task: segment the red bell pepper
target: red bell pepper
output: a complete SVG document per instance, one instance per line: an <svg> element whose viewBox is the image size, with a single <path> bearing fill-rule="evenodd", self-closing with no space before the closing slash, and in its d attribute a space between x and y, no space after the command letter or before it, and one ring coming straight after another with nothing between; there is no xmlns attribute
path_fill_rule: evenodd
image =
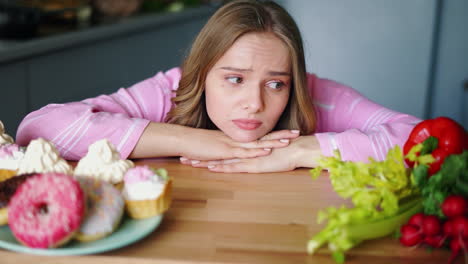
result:
<svg viewBox="0 0 468 264"><path fill-rule="evenodd" d="M468 149L468 133L462 126L450 118L444 117L437 117L439 118L425 120L416 125L410 134L408 139L405 144L403 149L405 156L409 152L414 145L421 143L429 137L432 136L438 139L438 146L431 153L435 160L435 161L431 163L428 172L430 176L437 172L440 168L446 157L452 154L458 154L462 153L464 149ZM406 163L411 167L413 167L414 163L406 159Z"/></svg>

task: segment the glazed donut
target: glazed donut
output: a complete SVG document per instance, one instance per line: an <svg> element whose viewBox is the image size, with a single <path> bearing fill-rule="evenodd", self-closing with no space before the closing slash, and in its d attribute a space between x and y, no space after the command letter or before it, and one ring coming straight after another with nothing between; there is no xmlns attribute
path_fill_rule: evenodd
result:
<svg viewBox="0 0 468 264"><path fill-rule="evenodd" d="M82 188L86 195L87 199L87 210L86 215L75 237L78 241L86 242L96 240L104 237L112 233L118 226L123 215L125 203L120 191L115 188L112 184L96 179L84 177L77 178L80 183Z"/></svg>
<svg viewBox="0 0 468 264"><path fill-rule="evenodd" d="M4 225L7 224L8 220L8 209L7 211L8 204L11 198L15 193L18 187L28 178L32 176L34 174L23 174L21 175L15 176L13 177L0 182L0 225Z"/></svg>
<svg viewBox="0 0 468 264"><path fill-rule="evenodd" d="M50 248L57 247L69 241L78 230L85 213L85 196L78 182L71 176L60 173L45 173L34 175L21 184L11 199L8 208L8 220L11 231L18 241L29 247L38 248Z"/></svg>

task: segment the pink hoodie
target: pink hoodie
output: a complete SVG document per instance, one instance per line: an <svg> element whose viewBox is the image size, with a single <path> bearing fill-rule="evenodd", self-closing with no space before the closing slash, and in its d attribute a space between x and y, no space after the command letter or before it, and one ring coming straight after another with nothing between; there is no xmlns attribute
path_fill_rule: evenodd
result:
<svg viewBox="0 0 468 264"><path fill-rule="evenodd" d="M132 151L149 122L164 122L165 117L172 106L171 99L175 94L181 75L180 68L174 68L164 73L160 72L153 77L140 82L127 89L121 88L115 93L108 95L103 95L81 101L62 104L50 104L27 115L19 126L16 139L19 145L26 145L32 140L41 137L53 142L63 157L69 160L78 160L86 154L89 145L102 138L106 138L112 142L120 153L122 158L127 158ZM334 149L339 149L344 160L365 161L370 157L380 160L384 158L388 150L396 144L402 146L406 140L411 130L420 120L412 116L396 112L383 107L369 100L351 88L330 80L320 78L312 74L308 74L308 85L314 97L313 102L315 106L317 115L317 128L315 133L323 153L328 156L332 154Z"/></svg>

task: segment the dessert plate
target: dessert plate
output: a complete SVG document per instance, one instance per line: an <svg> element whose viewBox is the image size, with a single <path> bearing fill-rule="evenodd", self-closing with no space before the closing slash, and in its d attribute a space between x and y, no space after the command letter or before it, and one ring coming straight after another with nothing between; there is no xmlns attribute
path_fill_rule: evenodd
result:
<svg viewBox="0 0 468 264"><path fill-rule="evenodd" d="M124 216L118 229L116 230L110 235L104 238L90 242L79 242L74 240L62 247L51 249L39 249L26 247L16 240L8 226L4 226L0 227L0 248L7 249L13 251L31 254L52 256L79 255L92 254L109 251L115 249L120 248L133 243L145 237L155 230L160 224L163 217L162 214L154 217L141 220L137 220Z"/></svg>

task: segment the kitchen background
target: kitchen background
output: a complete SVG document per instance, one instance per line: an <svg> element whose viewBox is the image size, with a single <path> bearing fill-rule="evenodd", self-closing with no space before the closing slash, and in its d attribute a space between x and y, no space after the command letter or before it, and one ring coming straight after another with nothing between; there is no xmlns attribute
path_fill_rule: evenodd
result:
<svg viewBox="0 0 468 264"><path fill-rule="evenodd" d="M221 1L183 0L107 0L69 1L33 0L25 1L0 0L0 118L4 123L8 133L14 135L21 119L28 113L49 103L59 103L79 100L105 93L111 93L122 87L127 87L156 73L180 64L194 37ZM425 118L445 115L453 118L468 127L468 1L464 0L355 0L351 1L331 0L277 0L289 10L298 23L304 38L308 71L350 85L373 100L390 108Z"/></svg>

